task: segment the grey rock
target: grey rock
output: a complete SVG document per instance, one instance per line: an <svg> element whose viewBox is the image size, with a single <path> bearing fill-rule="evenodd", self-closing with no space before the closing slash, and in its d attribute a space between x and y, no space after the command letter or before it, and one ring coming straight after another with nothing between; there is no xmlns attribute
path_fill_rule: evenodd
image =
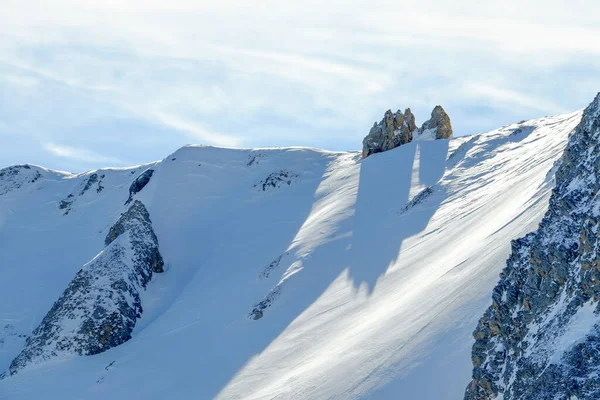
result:
<svg viewBox="0 0 600 400"><path fill-rule="evenodd" d="M268 278L273 270L277 269L280 265L282 258L289 255L291 253L288 251L283 254L282 254L277 257L268 265L263 269L259 275L259 278L264 279L264 278Z"/></svg>
<svg viewBox="0 0 600 400"><path fill-rule="evenodd" d="M163 272L163 262L158 246L158 240L153 230L149 215L144 205L136 200L111 229L105 241L106 248L80 270L37 327L27 339L24 349L12 362L7 373L13 375L28 365L66 355L91 355L100 353L119 345L130 339L132 331L143 310L140 296L155 272Z"/></svg>
<svg viewBox="0 0 600 400"><path fill-rule="evenodd" d="M474 333L475 343L472 350L473 378L465 393L466 400L502 398L506 400L595 399L600 398L600 334L598 302L600 298L600 262L598 256L600 249L600 212L597 208L600 170L600 93L584 112L581 122L570 137L556 175L556 185L551 196L548 210L536 231L512 242L512 253L492 295L492 303L480 320ZM561 340L573 325L578 314L588 312L588 329L575 331L578 337L569 337L569 345L561 345Z"/></svg>
<svg viewBox="0 0 600 400"><path fill-rule="evenodd" d="M253 186L262 190L263 191L267 191L271 189L279 188L283 186L289 186L299 178L298 174L288 170L281 170L281 171L270 173L265 179L260 181Z"/></svg>

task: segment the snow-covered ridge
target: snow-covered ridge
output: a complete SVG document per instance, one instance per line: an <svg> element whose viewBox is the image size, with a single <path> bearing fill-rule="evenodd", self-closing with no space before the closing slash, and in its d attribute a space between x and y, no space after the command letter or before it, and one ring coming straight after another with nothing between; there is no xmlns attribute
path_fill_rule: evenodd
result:
<svg viewBox="0 0 600 400"><path fill-rule="evenodd" d="M136 200L111 228L105 240L106 247L77 273L64 292L55 303L39 325L27 339L24 349L11 363L8 373L12 375L25 368L41 362L70 355L88 355L97 354L119 345L130 339L132 331L143 310L139 292L145 289L153 273L163 272L163 261L158 248L158 242L151 225L149 215L142 203Z"/></svg>
<svg viewBox="0 0 600 400"><path fill-rule="evenodd" d="M83 265L101 252L113 222L136 200L145 204L165 263L164 273L151 281L139 295L143 310L129 341L94 356L65 358L61 363L49 361L0 380L0 392L12 399L61 396L67 398L199 398L395 398L452 399L461 397L471 372L470 356L471 334L510 250L509 241L532 230L545 211L553 180L550 170L563 151L568 135L580 120L580 112L515 124L477 136L430 141L414 141L362 160L359 152L328 152L302 148L274 149L232 149L186 146L158 162L130 169L95 171L77 176L43 180L0 196L0 319L10 320L16 331L30 334ZM0 353L0 369L5 369L23 348ZM132 184L149 168L154 173L139 191L131 192ZM67 216L58 205L71 194L76 198ZM25 282L37 296L22 296L17 288ZM94 172L98 178L83 192Z"/></svg>

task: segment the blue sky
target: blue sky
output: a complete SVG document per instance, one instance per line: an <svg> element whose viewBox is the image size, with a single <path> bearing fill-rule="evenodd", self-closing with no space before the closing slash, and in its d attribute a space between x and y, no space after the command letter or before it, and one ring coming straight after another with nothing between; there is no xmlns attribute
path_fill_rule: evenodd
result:
<svg viewBox="0 0 600 400"><path fill-rule="evenodd" d="M358 150L370 127L386 110L411 107L420 125L436 104L442 104L451 117L456 135L477 133L521 120L585 108L600 89L600 3L591 0L507 1L500 2L462 1L302 1L162 1L68 0L42 1L3 0L0 26L0 166L25 162L76 172L106 166L132 165L163 158L186 143L247 147L306 145L334 150Z"/></svg>

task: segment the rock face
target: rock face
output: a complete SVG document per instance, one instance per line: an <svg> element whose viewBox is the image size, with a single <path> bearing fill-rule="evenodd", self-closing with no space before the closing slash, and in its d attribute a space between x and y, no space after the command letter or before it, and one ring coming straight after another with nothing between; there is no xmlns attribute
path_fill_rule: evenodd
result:
<svg viewBox="0 0 600 400"><path fill-rule="evenodd" d="M513 242L511 255L494 291L492 304L482 317L474 333L476 341L472 349L473 379L466 389L465 399L591 399L600 399L600 320L598 304L600 297L600 224L599 190L600 162L600 93L584 112L582 120L570 138L556 175L556 185L551 197L548 210L537 231Z"/></svg>
<svg viewBox="0 0 600 400"><path fill-rule="evenodd" d="M375 123L368 134L363 140L363 158L375 153L389 150L412 141L412 135L416 128L415 120L414 116L408 107L403 114L399 109L395 114L390 110L386 111L384 117L379 123Z"/></svg>
<svg viewBox="0 0 600 400"><path fill-rule="evenodd" d="M145 289L154 272L163 272L163 261L158 248L158 240L153 230L148 212L143 204L136 200L111 229L105 241L106 246L103 251L79 271L63 293L28 339L23 350L12 362L7 373L12 375L28 365L57 357L73 355L91 355L103 352L130 339L132 330L143 311L139 293Z"/></svg>
<svg viewBox="0 0 600 400"><path fill-rule="evenodd" d="M432 111L430 120L426 121L422 126L418 134L425 135L429 134L434 139L444 139L451 138L453 134L450 118L441 106L437 105Z"/></svg>
<svg viewBox="0 0 600 400"><path fill-rule="evenodd" d="M125 205L129 204L132 200L134 195L141 191L148 183L153 175L154 171L153 169L147 169L142 173L134 180L130 186L129 191L129 196L125 204Z"/></svg>
<svg viewBox="0 0 600 400"><path fill-rule="evenodd" d="M372 154L389 150L412 141L415 136L419 136L425 133L432 134L434 139L444 139L452 137L452 131L450 119L441 106L436 106L432 112L430 120L424 123L422 128L418 129L416 125L414 116L408 107L403 114L399 109L395 114L390 110L386 111L384 117L379 123L375 123L368 134L363 140L363 147L362 156L365 158Z"/></svg>

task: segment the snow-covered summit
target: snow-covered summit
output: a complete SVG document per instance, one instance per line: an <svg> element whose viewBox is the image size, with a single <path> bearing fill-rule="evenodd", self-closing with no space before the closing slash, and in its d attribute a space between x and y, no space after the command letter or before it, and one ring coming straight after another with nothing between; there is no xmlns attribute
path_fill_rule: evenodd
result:
<svg viewBox="0 0 600 400"><path fill-rule="evenodd" d="M484 309L510 250L510 241L534 229L546 210L553 183L552 168L562 153L568 137L580 120L581 112L510 125L488 133L445 140L414 141L362 160L360 152L328 152L305 148L239 149L186 146L160 161L131 168L99 170L77 175L47 174L35 182L24 178L19 186L0 195L0 327L10 325L4 344L0 344L0 369L5 371L26 345L20 335L36 336L35 331L85 263L104 261L105 240L116 220L139 200L149 213L165 268L138 292L142 309L128 341L91 356L44 357L0 381L0 397L11 399L52 398L223 398L379 398L460 399L471 376L472 331Z"/></svg>

